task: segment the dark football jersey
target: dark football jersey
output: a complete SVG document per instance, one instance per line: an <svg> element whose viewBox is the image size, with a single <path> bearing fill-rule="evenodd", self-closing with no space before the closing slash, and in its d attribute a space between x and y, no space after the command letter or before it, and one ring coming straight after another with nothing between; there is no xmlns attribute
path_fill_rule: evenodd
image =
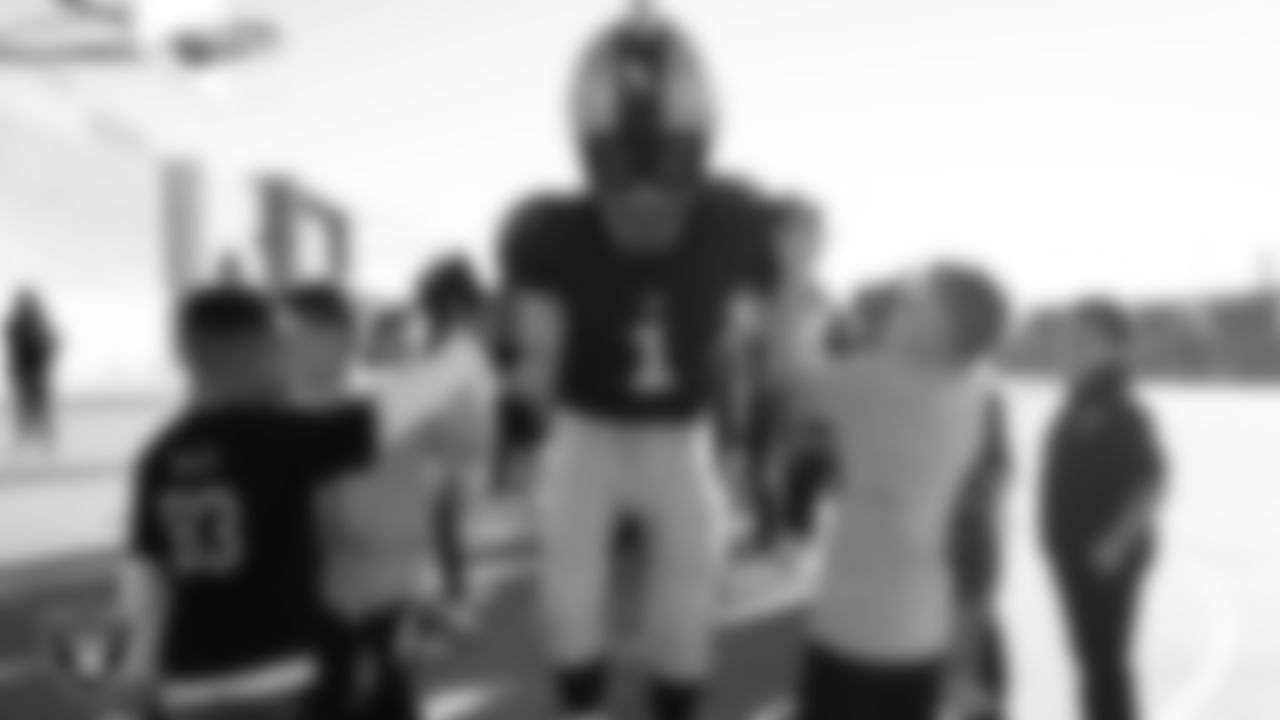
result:
<svg viewBox="0 0 1280 720"><path fill-rule="evenodd" d="M161 573L170 603L161 661L164 674L175 677L193 677L231 671L311 648L319 615L320 549L314 508L318 491L328 481L366 461L371 453L372 435L368 414L355 407L322 412L246 406L193 411L176 419L145 452L139 466L131 517L131 548Z"/></svg>
<svg viewBox="0 0 1280 720"><path fill-rule="evenodd" d="M770 206L752 193L727 185L708 188L695 206L683 237L668 250L635 253L611 241L594 200L586 197L545 198L524 205L502 239L500 262L508 285L544 293L557 303L566 321L567 336L557 389L560 402L570 409L607 418L629 420L685 419L710 412L715 404L719 363L737 300L769 293L778 279L778 257L773 244L773 214Z"/></svg>

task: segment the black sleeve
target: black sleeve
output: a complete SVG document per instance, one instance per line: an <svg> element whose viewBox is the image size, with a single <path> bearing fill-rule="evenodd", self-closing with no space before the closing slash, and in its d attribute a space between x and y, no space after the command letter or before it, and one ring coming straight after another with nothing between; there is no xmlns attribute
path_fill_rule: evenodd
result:
<svg viewBox="0 0 1280 720"><path fill-rule="evenodd" d="M135 463L130 480L130 499L127 511L126 548L129 553L150 560L157 558L162 550L162 530L157 508L157 497L162 481L163 464L156 448L148 448Z"/></svg>
<svg viewBox="0 0 1280 720"><path fill-rule="evenodd" d="M522 289L543 292L553 291L557 288L560 263L555 248L555 234L551 230L556 212L554 200L544 197L537 197L520 204L510 216L501 231L498 240L498 263L503 287L510 289Z"/></svg>
<svg viewBox="0 0 1280 720"><path fill-rule="evenodd" d="M372 402L365 400L354 400L324 415L307 420L307 429L300 441L301 451L310 454L317 463L317 480L322 482L363 467L374 461L378 452L378 439L377 414Z"/></svg>

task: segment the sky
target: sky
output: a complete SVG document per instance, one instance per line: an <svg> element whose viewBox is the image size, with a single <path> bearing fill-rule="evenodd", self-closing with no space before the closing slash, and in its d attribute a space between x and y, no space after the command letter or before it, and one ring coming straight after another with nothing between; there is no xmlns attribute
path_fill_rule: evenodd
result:
<svg viewBox="0 0 1280 720"><path fill-rule="evenodd" d="M770 186L806 193L823 205L831 238L823 275L835 289L937 257L974 259L991 266L1028 304L1099 291L1130 297L1156 297L1242 287L1260 281L1268 253L1280 253L1280 7L1274 0L808 0L659 0L658 5L695 35L710 63L723 107L717 162ZM351 206L359 226L360 279L384 291L401 288L426 253L446 247L464 246L483 258L503 212L528 190L577 182L565 108L570 69L591 34L622 9L622 0L240 0L241 7L279 20L284 34L280 50L238 70L236 101L215 103L168 72L67 72L60 95L27 73L2 76L6 87L41 107L40 124L73 123L66 87L74 87L79 104L109 108L160 146L199 153L218 178L214 236L225 243L247 234L246 168L283 166L295 169ZM120 245L120 256L155 251L136 242Z"/></svg>

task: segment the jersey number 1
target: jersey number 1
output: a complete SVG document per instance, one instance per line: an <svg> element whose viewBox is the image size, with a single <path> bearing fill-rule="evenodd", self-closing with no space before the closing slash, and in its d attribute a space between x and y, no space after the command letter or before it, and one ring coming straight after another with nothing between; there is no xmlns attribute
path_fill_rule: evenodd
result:
<svg viewBox="0 0 1280 720"><path fill-rule="evenodd" d="M243 558L242 518L239 505L231 492L219 487L205 487L197 489L177 491L165 498L162 513L170 539L176 570L185 576L222 577L236 572Z"/></svg>
<svg viewBox="0 0 1280 720"><path fill-rule="evenodd" d="M651 315L643 319L633 332L632 343L635 360L631 382L633 391L641 395L654 395L668 392L675 384L675 375L671 360L668 334L660 319Z"/></svg>

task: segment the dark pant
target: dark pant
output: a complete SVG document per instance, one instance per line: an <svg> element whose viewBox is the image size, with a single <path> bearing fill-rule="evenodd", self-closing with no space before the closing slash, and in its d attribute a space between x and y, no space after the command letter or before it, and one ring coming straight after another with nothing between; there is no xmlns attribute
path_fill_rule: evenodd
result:
<svg viewBox="0 0 1280 720"><path fill-rule="evenodd" d="M48 377L41 373L18 373L11 379L15 427L21 439L50 440L54 433L50 386Z"/></svg>
<svg viewBox="0 0 1280 720"><path fill-rule="evenodd" d="M967 715L963 720L1001 720L1007 716L1007 702L1009 682L1007 656L1003 631L996 617L989 610L976 619L977 627L969 629L972 634L968 641L973 643L973 647L961 648L962 654L958 659L961 664L956 670L965 682L976 684L988 702L980 713Z"/></svg>
<svg viewBox="0 0 1280 720"><path fill-rule="evenodd" d="M1067 634L1074 654L1081 687L1081 706L1087 720L1136 720L1140 718L1134 678L1129 664L1135 636L1141 585L1150 562L1150 543L1143 543L1142 547L1112 573L1103 573L1081 557L1054 552L1050 564L1065 616Z"/></svg>
<svg viewBox="0 0 1280 720"><path fill-rule="evenodd" d="M797 720L935 720L941 706L946 662L942 659L906 664L892 664L859 660L814 644L807 652L801 667L799 707L795 716Z"/></svg>
<svg viewBox="0 0 1280 720"><path fill-rule="evenodd" d="M972 622L974 626L965 628L965 642L972 643L971 647L960 648L963 666L957 669L966 681L975 682L991 702L988 712L968 720L996 720L1005 717L1009 682L1009 671L1003 633L996 610L996 599L1000 570L996 535L972 532L959 536L953 544L953 565L957 572L956 581L957 590L964 599L965 622Z"/></svg>
<svg viewBox="0 0 1280 720"><path fill-rule="evenodd" d="M314 698L314 705L307 717L322 720L418 720L417 685L412 673L398 652L396 642L406 620L405 613L397 610L387 612L358 623L348 623L333 618L324 634L321 652L321 682Z"/></svg>
<svg viewBox="0 0 1280 720"><path fill-rule="evenodd" d="M1004 634L997 618L989 615L980 636L977 660L977 672L979 680L992 702L988 713L979 720L997 720L1006 716L1008 701L1009 677L1009 668Z"/></svg>

